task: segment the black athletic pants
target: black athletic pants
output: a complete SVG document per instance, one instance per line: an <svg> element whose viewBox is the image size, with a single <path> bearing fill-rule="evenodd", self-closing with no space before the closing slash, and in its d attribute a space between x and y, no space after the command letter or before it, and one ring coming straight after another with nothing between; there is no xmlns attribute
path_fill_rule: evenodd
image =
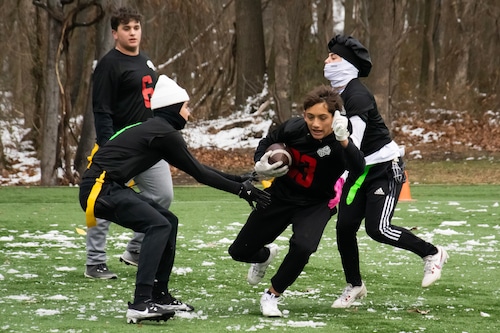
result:
<svg viewBox="0 0 500 333"><path fill-rule="evenodd" d="M339 211L337 223L337 242L347 283L351 283L354 286L360 286L362 281L359 264L359 254L356 234L360 227L362 220L365 219L365 228L368 235L376 241L387 244L410 251L423 258L428 255L437 253L437 247L421 239L405 228L392 225L391 222L401 190L403 184L394 181L391 165L392 161L369 166L369 170L350 204L346 202L350 191L356 180L348 178L342 190L342 195L339 205Z"/></svg>
<svg viewBox="0 0 500 333"><path fill-rule="evenodd" d="M95 216L114 222L122 226L145 234L141 249L136 278L135 303L151 298L154 281L158 279L158 286L165 289L173 267L175 253L178 224L178 218L168 210L151 200L137 193L131 188L123 187L118 184L106 182L101 191L95 204ZM84 178L80 187L80 200L81 206L85 211L87 199L94 182L94 178Z"/></svg>
<svg viewBox="0 0 500 333"><path fill-rule="evenodd" d="M295 281L307 263L311 254L316 251L324 230L331 216L331 212L327 205L327 201L310 206L300 206L283 203L273 198L272 204L265 209L254 210L251 214L228 251L234 260L250 263L260 263L266 261L269 256L269 250L263 246L274 241L291 223L293 234L289 241L289 250L275 275L271 279L272 286L277 292L282 293Z"/></svg>

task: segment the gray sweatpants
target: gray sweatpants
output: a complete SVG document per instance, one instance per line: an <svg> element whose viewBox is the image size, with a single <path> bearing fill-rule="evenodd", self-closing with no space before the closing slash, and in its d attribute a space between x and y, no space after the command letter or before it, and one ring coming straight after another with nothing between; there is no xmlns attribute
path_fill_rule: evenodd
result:
<svg viewBox="0 0 500 333"><path fill-rule="evenodd" d="M139 189L141 194L151 199L165 208L168 209L173 199L173 186L170 168L167 162L162 160L149 169L138 175L134 179L136 185ZM87 229L86 243L87 251L87 265L94 265L106 263L106 253L105 249L106 243L106 238L109 228L111 222L103 219L97 218L97 226ZM127 245L127 251L139 253L144 235L143 233L134 232L133 236Z"/></svg>

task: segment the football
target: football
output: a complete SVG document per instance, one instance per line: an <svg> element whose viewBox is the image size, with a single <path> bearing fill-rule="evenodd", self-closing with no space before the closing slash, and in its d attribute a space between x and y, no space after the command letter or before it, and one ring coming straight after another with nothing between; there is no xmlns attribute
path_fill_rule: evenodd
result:
<svg viewBox="0 0 500 333"><path fill-rule="evenodd" d="M269 164L273 164L279 161L282 161L284 166L285 165L291 166L292 164L292 157L293 155L291 149L284 144L285 143L274 143L269 146L266 150L266 152L271 151L273 151L272 152L268 160Z"/></svg>

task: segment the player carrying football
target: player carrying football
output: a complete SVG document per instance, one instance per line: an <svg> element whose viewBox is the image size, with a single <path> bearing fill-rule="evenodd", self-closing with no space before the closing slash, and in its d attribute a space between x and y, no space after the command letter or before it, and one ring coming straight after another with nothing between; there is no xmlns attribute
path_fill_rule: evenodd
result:
<svg viewBox="0 0 500 333"><path fill-rule="evenodd" d="M277 245L271 244L291 224L293 229L289 250L278 270L271 279L271 286L263 292L260 302L262 314L268 317L279 317L283 314L278 308L279 297L297 278L307 263L311 254L315 252L327 223L337 210L328 203L335 195L333 186L344 170L348 170L353 174L362 174L365 165L364 156L349 138L348 119L339 113L343 108L341 97L330 87L321 85L308 93L303 104L304 111L303 116L289 119L260 141L254 156L255 170L259 175L267 177L276 177L267 191L271 194L272 202L267 208L254 210L229 249L229 254L237 261L252 263L246 280L252 285L258 284L262 279L267 268L278 252ZM284 143L293 151L292 166L282 166L281 162L270 164L265 150L273 143Z"/></svg>

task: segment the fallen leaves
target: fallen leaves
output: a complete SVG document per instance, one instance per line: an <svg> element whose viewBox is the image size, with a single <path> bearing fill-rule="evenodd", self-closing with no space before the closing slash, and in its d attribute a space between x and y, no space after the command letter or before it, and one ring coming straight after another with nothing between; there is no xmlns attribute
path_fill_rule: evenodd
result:
<svg viewBox="0 0 500 333"><path fill-rule="evenodd" d="M422 315L426 315L431 311L429 310L423 310L416 308L412 308L414 309L408 309L407 312L412 313L418 313Z"/></svg>

